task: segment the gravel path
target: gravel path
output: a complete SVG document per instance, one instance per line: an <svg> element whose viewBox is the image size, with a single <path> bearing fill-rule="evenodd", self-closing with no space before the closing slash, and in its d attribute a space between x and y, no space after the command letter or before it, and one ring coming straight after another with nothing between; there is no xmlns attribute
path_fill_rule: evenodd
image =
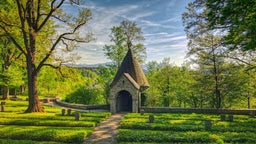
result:
<svg viewBox="0 0 256 144"><path fill-rule="evenodd" d="M109 117L109 118L104 121L100 123L100 125L95 128L92 134L84 143L85 144L115 144L117 143L116 138L116 134L121 120L124 116L126 114L114 114Z"/></svg>

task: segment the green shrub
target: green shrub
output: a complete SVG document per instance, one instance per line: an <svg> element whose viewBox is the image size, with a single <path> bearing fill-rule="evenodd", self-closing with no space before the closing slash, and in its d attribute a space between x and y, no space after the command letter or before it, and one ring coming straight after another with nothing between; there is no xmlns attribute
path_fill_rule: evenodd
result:
<svg viewBox="0 0 256 144"><path fill-rule="evenodd" d="M69 127L65 128L61 127L55 127L35 126L1 126L0 124L0 134L1 132L0 138L3 138L1 139L7 138L19 140L25 140L44 141L52 141L70 143L82 143L85 139L86 137L92 133L92 129L86 129L82 127L77 128L75 127Z"/></svg>
<svg viewBox="0 0 256 144"><path fill-rule="evenodd" d="M91 134L94 127L101 121L110 116L109 112L96 113L90 112L80 112L82 116L80 121L75 121L74 116L61 116L61 108L57 108L49 106L45 106L46 113L23 113L23 111L20 111L19 108L26 109L27 107L27 101L18 102L20 101L11 101L7 100L6 108L12 112L0 112L0 144L2 143L7 144L5 143L15 144L19 143L30 144L41 143L45 144L52 143L81 143Z"/></svg>
<svg viewBox="0 0 256 144"><path fill-rule="evenodd" d="M141 130L135 130L137 131L125 129L122 129L118 131L118 136L117 134L118 141L123 142L153 142L160 143L164 142L179 143L196 143L194 142L201 143L211 143L216 141L216 140L210 137L209 133L205 132L185 132L165 131L161 131Z"/></svg>
<svg viewBox="0 0 256 144"><path fill-rule="evenodd" d="M0 139L0 144L63 144L61 142L57 142L45 141L39 141L25 140L18 140L4 139Z"/></svg>
<svg viewBox="0 0 256 144"><path fill-rule="evenodd" d="M122 120L120 124L120 129L118 133L118 143L182 143L220 143L218 144L227 143L256 143L256 136L255 131L256 119L245 116L240 116L234 115L234 122L220 121L219 115L192 114L170 114L164 113L154 114L155 118L154 123L149 123L148 120L149 112L142 115L135 113L128 113ZM205 130L204 125L204 120L211 120L213 123L211 130Z"/></svg>
<svg viewBox="0 0 256 144"><path fill-rule="evenodd" d="M73 103L77 103L90 105L95 104L103 104L105 103L105 99L102 93L103 93L101 89L96 87L94 88L79 87L78 89L77 89L73 92L68 95L67 96L65 101L68 102Z"/></svg>

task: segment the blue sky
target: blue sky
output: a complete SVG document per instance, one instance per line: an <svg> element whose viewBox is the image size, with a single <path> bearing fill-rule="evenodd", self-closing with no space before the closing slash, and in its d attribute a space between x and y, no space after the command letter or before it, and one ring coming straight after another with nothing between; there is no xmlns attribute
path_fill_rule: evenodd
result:
<svg viewBox="0 0 256 144"><path fill-rule="evenodd" d="M186 54L187 48L187 42L184 30L182 23L181 14L185 11L185 7L186 7L189 0L87 0L83 2L83 6L89 8L92 13L92 18L89 22L87 26L81 29L81 31L91 31L96 39L97 40L86 44L81 44L77 51L81 58L77 63L88 64L93 64L109 62L110 60L105 57L103 50L103 46L111 44L109 36L111 32L111 28L120 24L120 22L124 20L128 20L136 22L137 26L141 28L145 39L142 43L146 46L147 56L146 62L151 61L156 61L160 62L164 58L170 58L171 62L175 64L180 65L184 60Z"/></svg>

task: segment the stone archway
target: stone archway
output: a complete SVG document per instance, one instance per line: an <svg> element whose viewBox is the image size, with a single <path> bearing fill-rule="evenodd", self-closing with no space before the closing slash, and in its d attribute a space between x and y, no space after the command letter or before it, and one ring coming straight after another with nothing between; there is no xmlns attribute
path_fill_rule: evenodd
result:
<svg viewBox="0 0 256 144"><path fill-rule="evenodd" d="M119 112L132 112L132 95L127 91L123 90L119 92L116 98L116 111Z"/></svg>

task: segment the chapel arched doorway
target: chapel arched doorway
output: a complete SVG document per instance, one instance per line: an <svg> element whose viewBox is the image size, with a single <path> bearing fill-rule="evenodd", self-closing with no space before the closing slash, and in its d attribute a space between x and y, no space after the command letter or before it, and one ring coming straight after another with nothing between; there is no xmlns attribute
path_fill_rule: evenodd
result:
<svg viewBox="0 0 256 144"><path fill-rule="evenodd" d="M117 112L132 112L132 98L131 94L127 91L123 91L125 90L119 92L116 100L116 104L117 108L116 107Z"/></svg>

